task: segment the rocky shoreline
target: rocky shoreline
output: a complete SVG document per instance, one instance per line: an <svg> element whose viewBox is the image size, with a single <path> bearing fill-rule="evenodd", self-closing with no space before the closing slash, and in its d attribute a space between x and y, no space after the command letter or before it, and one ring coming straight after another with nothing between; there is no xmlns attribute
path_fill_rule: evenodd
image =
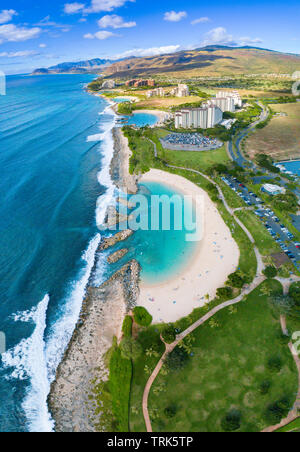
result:
<svg viewBox="0 0 300 452"><path fill-rule="evenodd" d="M95 414L95 407L93 403L93 390L96 384L107 381L109 374L105 360L105 355L112 346L114 338L121 339L123 321L126 315L136 305L139 295L139 289L140 267L138 262L134 260L125 265L100 287L93 287L93 279L97 263L97 258L89 281L85 299L83 303L80 316L71 340L56 373L56 380L52 383L48 401L48 406L54 421L56 432L96 432L99 424L99 414ZM125 193L134 194L138 189L137 184L138 178L129 174L129 167L130 149L121 129L116 128L112 130L114 142L114 154L111 164L110 172L115 185ZM102 240L97 251L96 256L120 242L126 240L134 233L130 230L125 230ZM111 254L108 258L108 263L115 263L127 254L127 249L123 249Z"/></svg>
<svg viewBox="0 0 300 452"><path fill-rule="evenodd" d="M71 341L65 353L63 360L58 368L55 382L51 385L51 391L47 401L55 423L55 432L97 432L97 420L93 404L93 390L96 383L107 381L108 377L108 372L105 362L105 355L111 347L114 337L121 338L121 330L124 317L136 304L139 292L139 276L140 270L138 262L134 260L127 264L110 279L99 288L93 287L88 288L86 297L83 303L81 313Z"/></svg>

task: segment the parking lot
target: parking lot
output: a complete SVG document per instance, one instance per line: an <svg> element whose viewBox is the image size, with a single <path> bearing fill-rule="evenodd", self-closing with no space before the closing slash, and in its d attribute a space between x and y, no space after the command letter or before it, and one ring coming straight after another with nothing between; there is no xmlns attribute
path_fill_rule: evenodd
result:
<svg viewBox="0 0 300 452"><path fill-rule="evenodd" d="M253 211L255 214L261 221L270 234L293 263L299 270L300 266L300 244L295 239L293 235L280 221L272 210L267 207L260 197L248 190L248 188L237 179L229 177L222 177L223 182L231 188L236 194L242 198L247 206L253 206Z"/></svg>

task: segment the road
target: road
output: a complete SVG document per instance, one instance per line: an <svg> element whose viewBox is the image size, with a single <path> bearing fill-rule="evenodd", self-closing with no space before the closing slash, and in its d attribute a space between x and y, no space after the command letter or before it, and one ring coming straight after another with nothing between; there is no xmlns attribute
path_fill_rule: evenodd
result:
<svg viewBox="0 0 300 452"><path fill-rule="evenodd" d="M228 143L228 150L231 157L233 161L234 161L240 166L244 168L246 167L250 167L253 169L257 169L256 165L252 162L246 159L242 154L240 150L240 144L244 138L252 132L258 124L264 121L268 118L269 112L265 106L258 102L258 104L262 109L262 111L259 119L253 123L247 128L240 133L235 140L235 144L232 140ZM236 152L234 152L234 144L235 146Z"/></svg>

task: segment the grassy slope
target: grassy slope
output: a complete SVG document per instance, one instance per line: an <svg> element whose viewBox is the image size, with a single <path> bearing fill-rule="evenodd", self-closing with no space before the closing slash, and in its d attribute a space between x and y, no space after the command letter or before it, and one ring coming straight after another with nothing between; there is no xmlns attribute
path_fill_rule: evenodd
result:
<svg viewBox="0 0 300 452"><path fill-rule="evenodd" d="M246 149L251 157L258 153L263 153L271 155L275 159L281 160L292 157L299 157L300 125L300 103L294 103L296 104L270 105L270 107L276 112L282 112L287 113L288 117L274 117L270 123L263 129L255 131L247 141Z"/></svg>
<svg viewBox="0 0 300 452"><path fill-rule="evenodd" d="M150 58L137 58L116 63L105 70L106 75L115 75L116 71L119 77L129 77L149 75L153 76L163 74L173 77L219 75L270 73L292 73L300 67L300 58L295 55L287 55L269 51L250 49L229 49L224 48L211 51L203 50L186 51L169 55L163 55Z"/></svg>
<svg viewBox="0 0 300 452"><path fill-rule="evenodd" d="M229 308L216 315L215 319L219 326L213 330L209 324L204 324L193 333L194 338L193 355L186 366L178 372L173 372L166 376L160 375L155 383L150 396L150 411L159 413L159 419L153 421L154 431L221 431L220 421L229 409L235 407L241 410L243 415L241 431L258 431L267 426L264 416L267 406L286 395L293 401L294 394L297 390L297 372L294 362L287 346L281 344L278 338L280 327L278 320L273 317L266 298L258 287L242 304L237 306L237 313L231 314ZM285 366L279 374L271 374L266 367L269 358L280 353ZM272 382L270 392L266 397L259 393L259 384L267 378ZM164 409L174 403L179 411L171 421L164 414ZM269 280L266 284L276 291L281 290L280 284ZM165 384L165 389L159 395L155 395L155 388L161 387Z"/></svg>
<svg viewBox="0 0 300 452"><path fill-rule="evenodd" d="M253 212L247 211L235 212L238 217L245 225L251 233L261 254L264 256L268 256L269 255L277 252L281 252L281 248L279 246L268 232L259 219L255 216Z"/></svg>

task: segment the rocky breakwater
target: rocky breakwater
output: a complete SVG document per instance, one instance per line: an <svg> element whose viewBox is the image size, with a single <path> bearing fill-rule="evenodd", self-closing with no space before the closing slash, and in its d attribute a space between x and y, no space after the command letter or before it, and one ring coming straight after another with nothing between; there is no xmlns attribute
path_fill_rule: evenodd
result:
<svg viewBox="0 0 300 452"><path fill-rule="evenodd" d="M128 144L128 139L124 135L121 128L113 128L114 149L114 153L110 169L110 173L115 185L121 190L130 194L136 194L138 190L137 185L140 176L135 175L131 175L129 171L129 161L132 154Z"/></svg>

